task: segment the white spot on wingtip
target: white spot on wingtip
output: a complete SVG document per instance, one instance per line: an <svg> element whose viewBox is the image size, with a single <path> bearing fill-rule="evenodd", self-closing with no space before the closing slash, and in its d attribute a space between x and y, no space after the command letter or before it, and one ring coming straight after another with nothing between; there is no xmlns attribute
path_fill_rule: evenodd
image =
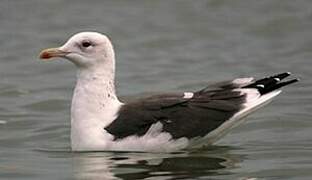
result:
<svg viewBox="0 0 312 180"><path fill-rule="evenodd" d="M263 84L260 84L256 85L257 87L264 88L264 85Z"/></svg>
<svg viewBox="0 0 312 180"><path fill-rule="evenodd" d="M281 81L280 78L274 78L274 80L278 82Z"/></svg>
<svg viewBox="0 0 312 180"><path fill-rule="evenodd" d="M194 94L195 93L189 92L184 92L184 94L183 98L188 99L192 98Z"/></svg>

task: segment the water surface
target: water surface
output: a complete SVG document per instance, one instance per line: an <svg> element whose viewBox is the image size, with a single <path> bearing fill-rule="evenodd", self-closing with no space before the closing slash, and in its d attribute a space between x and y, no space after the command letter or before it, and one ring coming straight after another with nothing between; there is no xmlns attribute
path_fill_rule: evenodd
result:
<svg viewBox="0 0 312 180"><path fill-rule="evenodd" d="M46 0L2 0L0 4L0 137L0 179L173 179L295 179L312 179L312 125L311 120L312 60L312 2L308 0L264 0L260 1L228 0L186 1L141 1L109 0L105 1L61 0L50 1ZM75 67L66 61L58 60L48 63L39 61L37 56L41 49L61 45L71 34L87 30L94 30L108 34L114 44L117 56L117 81L118 95L129 98L148 92L181 91L197 90L209 83L241 76L253 76L260 77L277 72L291 71L301 78L301 82L289 87L273 103L249 117L247 122L234 130L215 145L205 150L193 152L179 152L171 154L103 152L97 153L70 153L69 130L69 112L71 96L75 79Z"/></svg>

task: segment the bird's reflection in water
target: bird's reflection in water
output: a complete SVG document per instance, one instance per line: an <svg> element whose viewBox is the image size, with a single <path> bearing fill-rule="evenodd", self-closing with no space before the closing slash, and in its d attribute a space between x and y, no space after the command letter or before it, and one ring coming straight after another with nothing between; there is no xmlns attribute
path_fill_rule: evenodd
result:
<svg viewBox="0 0 312 180"><path fill-rule="evenodd" d="M152 178L161 179L191 179L203 177L215 176L228 173L226 169L232 168L236 162L240 161L239 156L230 155L227 153L228 149L227 147L215 147L215 148L197 152L184 152L171 154L137 153L118 153L114 152L108 153L78 153L74 155L73 160L74 172L76 179L148 179Z"/></svg>
<svg viewBox="0 0 312 180"><path fill-rule="evenodd" d="M174 157L172 158L164 158L161 163L157 164L149 164L147 160L140 161L136 164L131 165L127 164L123 164L116 167L119 168L143 169L143 171L134 173L132 172L120 174L116 174L116 177L120 177L122 179L144 179L152 176L156 177L179 178L194 178L206 175L216 174L217 173L213 170L217 170L226 167L220 164L226 160L220 158L198 157Z"/></svg>

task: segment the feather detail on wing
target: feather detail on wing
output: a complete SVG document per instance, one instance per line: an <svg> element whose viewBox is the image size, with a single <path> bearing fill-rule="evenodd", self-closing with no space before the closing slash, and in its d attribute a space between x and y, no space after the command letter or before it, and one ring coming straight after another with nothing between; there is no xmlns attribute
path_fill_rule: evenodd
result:
<svg viewBox="0 0 312 180"><path fill-rule="evenodd" d="M175 94L165 94L148 97L125 105L119 111L117 119L104 129L113 134L116 139L124 138L131 135L140 136L144 135L153 124L160 122L163 124L163 131L171 134L174 139L182 137L190 138L205 135L219 126L240 110L242 105L245 101L245 94L233 88L240 86L236 81L236 85L228 84L223 84L219 87L214 85L211 89L208 87L200 91L193 93L192 98L185 98L185 93ZM244 81L245 86L246 81Z"/></svg>
<svg viewBox="0 0 312 180"><path fill-rule="evenodd" d="M190 92L173 94L165 94L148 97L122 106L118 113L117 118L109 125L104 129L114 136L115 140L121 139L130 136L143 136L153 124L160 122L162 125L162 132L168 133L175 139L184 137L189 139L199 137L204 137L211 133L219 132L221 126L229 129L235 125L235 121L247 115L278 94L273 92L274 90L297 81L297 79L284 82L279 82L284 78L290 75L289 73L284 73L265 78L255 81L251 78L241 78L230 81L226 81L214 84L194 93ZM268 95L271 91L274 95ZM226 123L229 119L231 123ZM267 92L268 96L264 96Z"/></svg>

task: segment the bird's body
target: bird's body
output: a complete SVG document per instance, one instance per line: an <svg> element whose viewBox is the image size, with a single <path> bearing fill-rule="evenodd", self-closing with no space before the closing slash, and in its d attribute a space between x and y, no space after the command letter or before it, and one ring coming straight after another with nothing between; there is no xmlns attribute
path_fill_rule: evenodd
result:
<svg viewBox="0 0 312 180"><path fill-rule="evenodd" d="M198 148L213 143L224 135L232 128L241 123L245 116L269 102L282 91L278 88L297 81L297 79L281 82L285 78L291 73L283 73L256 81L252 78L241 78L209 86L199 91L159 95L141 99L130 103L123 103L119 101L115 91L115 58L113 48L107 37L101 34L92 32L84 32L73 36L63 47L44 50L39 57L46 59L53 57L63 57L70 60L78 67L77 80L72 102L71 113L71 142L72 150L77 151L159 151L169 152L184 149Z"/></svg>

